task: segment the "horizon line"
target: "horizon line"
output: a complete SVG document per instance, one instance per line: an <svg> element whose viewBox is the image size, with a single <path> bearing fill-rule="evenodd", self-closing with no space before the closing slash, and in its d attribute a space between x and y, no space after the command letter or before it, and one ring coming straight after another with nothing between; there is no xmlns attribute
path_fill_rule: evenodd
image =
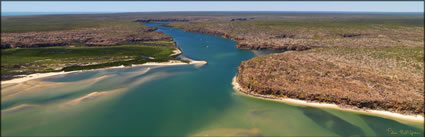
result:
<svg viewBox="0 0 425 137"><path fill-rule="evenodd" d="M424 11L277 11L279 10L273 11L250 11L246 10L234 11L217 10L205 11L197 11L193 10L195 11L1 11L2 13L5 12L25 12L44 13L97 13L139 13L150 12L148 13L159 12L340 12L351 13L355 12L360 13L402 13L424 13Z"/></svg>

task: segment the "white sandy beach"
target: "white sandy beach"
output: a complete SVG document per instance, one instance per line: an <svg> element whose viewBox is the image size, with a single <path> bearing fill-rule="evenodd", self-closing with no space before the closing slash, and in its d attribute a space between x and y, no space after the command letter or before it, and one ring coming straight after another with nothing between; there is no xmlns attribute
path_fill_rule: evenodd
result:
<svg viewBox="0 0 425 137"><path fill-rule="evenodd" d="M9 80L1 81L1 84L8 84L19 83L35 79L38 79L52 76L59 75L67 74L77 72L92 71L96 70L109 69L119 68L123 68L126 67L122 65L120 66L119 66L104 68L88 70L81 70L65 72L64 71L60 72L55 72L41 73L37 73L28 75L24 75L23 77ZM189 63L187 63L179 61L173 60L171 60L167 62L148 62L143 64L133 65L132 66L132 67L139 66L160 66L179 65L184 65L199 64L203 64L201 65L208 63L205 61L197 61L193 60Z"/></svg>
<svg viewBox="0 0 425 137"><path fill-rule="evenodd" d="M178 55L182 53L183 52L179 49L177 48L172 52L174 53L169 56L171 56Z"/></svg>
<svg viewBox="0 0 425 137"><path fill-rule="evenodd" d="M397 113L386 111L376 110L366 109L362 109L344 108L339 106L335 104L323 103L311 102L302 100L286 98L276 98L273 96L261 95L259 94L251 95L252 93L248 94L247 95L246 90L242 89L236 80L236 76L235 76L232 81L233 88L237 91L243 95L246 95L252 97L268 100L276 101L299 106L306 106L322 108L336 109L346 111L359 113L369 115L377 116L390 119L396 120L402 122L406 121L413 122L417 122L424 123L424 116L418 115L408 115Z"/></svg>
<svg viewBox="0 0 425 137"><path fill-rule="evenodd" d="M1 81L1 84L6 84L19 83L24 82L30 80L42 78L51 76L67 74L71 73L74 71L67 72L61 71L63 72L56 72L42 73L38 73L27 75L24 76L24 77L12 79L11 80Z"/></svg>

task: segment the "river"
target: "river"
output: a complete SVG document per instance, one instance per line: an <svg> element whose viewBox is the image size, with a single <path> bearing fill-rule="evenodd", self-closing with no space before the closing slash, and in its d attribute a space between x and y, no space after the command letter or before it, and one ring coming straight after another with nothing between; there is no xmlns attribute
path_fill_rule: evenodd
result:
<svg viewBox="0 0 425 137"><path fill-rule="evenodd" d="M1 136L8 136L27 135L42 136L52 135L57 136L65 135L70 136L156 136L242 135L261 136L374 136L411 135L422 136L424 132L423 123L417 123L398 121L363 114L330 109L297 106L245 96L235 92L231 85L232 79L237 72L237 68L241 61L247 60L255 56L271 53L266 51L242 50L235 48L235 41L215 36L188 32L184 32L180 29L164 27L158 27L157 31L165 33L173 37L177 44L182 49L184 56L197 60L204 60L209 63L203 66L193 65L161 66L143 66L97 70L60 75L29 81L23 83L2 85L2 105ZM400 130L407 131L412 134L403 134ZM157 24L148 24L152 26Z"/></svg>

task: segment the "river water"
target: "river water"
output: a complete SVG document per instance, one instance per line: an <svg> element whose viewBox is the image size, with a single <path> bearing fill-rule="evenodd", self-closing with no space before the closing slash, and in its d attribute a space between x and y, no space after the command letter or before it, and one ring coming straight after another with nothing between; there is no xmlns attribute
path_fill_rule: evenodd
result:
<svg viewBox="0 0 425 137"><path fill-rule="evenodd" d="M424 132L423 123L402 122L363 114L330 109L297 106L245 96L235 92L232 87L231 82L237 71L237 67L241 61L247 60L255 56L270 53L265 51L253 51L236 49L234 41L215 36L196 33L184 32L180 29L164 27L159 27L158 31L165 33L172 36L182 50L185 56L197 60L204 60L209 63L203 66L191 65L165 66L144 66L98 70L66 74L15 84L2 85L2 109L1 126L2 136L25 135L45 136L49 135L88 136L168 136L235 135L268 136L349 136L357 135L364 136L400 136L400 130L412 133L404 136L416 135L421 137ZM148 24L152 26L157 24Z"/></svg>

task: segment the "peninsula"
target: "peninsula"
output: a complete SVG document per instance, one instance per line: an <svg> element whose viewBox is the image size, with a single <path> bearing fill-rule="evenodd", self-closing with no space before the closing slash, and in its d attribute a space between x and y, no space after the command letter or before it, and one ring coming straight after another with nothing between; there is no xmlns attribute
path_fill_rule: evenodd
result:
<svg viewBox="0 0 425 137"><path fill-rule="evenodd" d="M423 15L397 14L314 14L284 14L246 16L242 19L233 17L222 17L221 20L206 22L179 22L171 23L171 26L182 28L186 31L211 34L235 40L238 48L260 50L278 50L286 52L257 57L241 63L238 69L237 80L242 89L246 89L245 93L263 95L270 95L279 98L290 98L316 102L337 104L343 107L381 110L405 114L423 115L424 111L424 76L424 36Z"/></svg>
<svg viewBox="0 0 425 137"><path fill-rule="evenodd" d="M64 72L80 70L89 70L109 67L128 66L150 62L166 62L170 60L175 63L188 63L192 60L182 60L177 57L182 53L170 36L156 31L156 28L146 26L133 16L116 20L115 15L82 15L54 15L32 16L20 16L2 17L1 43L2 55L1 61L2 66L1 77L2 81L17 78L22 78L32 74L54 72L42 76L49 76L53 74L61 74L58 72ZM206 63L202 62L191 62L194 63Z"/></svg>

